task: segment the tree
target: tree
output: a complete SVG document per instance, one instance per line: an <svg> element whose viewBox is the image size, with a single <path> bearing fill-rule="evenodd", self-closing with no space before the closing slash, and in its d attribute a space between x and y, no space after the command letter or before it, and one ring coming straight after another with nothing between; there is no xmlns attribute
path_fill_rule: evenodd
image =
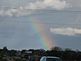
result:
<svg viewBox="0 0 81 61"><path fill-rule="evenodd" d="M54 51L63 51L62 48L58 47L52 47L51 50Z"/></svg>
<svg viewBox="0 0 81 61"><path fill-rule="evenodd" d="M3 51L8 51L7 47L5 47L7 46L3 47Z"/></svg>
<svg viewBox="0 0 81 61"><path fill-rule="evenodd" d="M68 48L66 48L65 51L74 51L72 49Z"/></svg>

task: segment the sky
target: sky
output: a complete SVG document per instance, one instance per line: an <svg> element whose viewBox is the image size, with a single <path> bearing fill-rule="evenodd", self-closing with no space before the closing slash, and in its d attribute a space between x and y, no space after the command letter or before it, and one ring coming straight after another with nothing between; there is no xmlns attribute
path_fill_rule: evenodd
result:
<svg viewBox="0 0 81 61"><path fill-rule="evenodd" d="M81 0L0 0L0 48L4 48L2 47L6 46L10 49L46 49L50 47L48 46L52 47L54 46L58 46L62 48L66 48L77 49L81 50L81 46L80 48L81 42ZM52 46L51 44L52 42Z"/></svg>

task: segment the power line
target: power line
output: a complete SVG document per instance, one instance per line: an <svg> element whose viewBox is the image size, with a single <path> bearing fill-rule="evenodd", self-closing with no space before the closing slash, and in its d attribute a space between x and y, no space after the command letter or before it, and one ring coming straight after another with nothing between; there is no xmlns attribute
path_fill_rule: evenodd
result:
<svg viewBox="0 0 81 61"><path fill-rule="evenodd" d="M75 23L69 23L65 24L63 23L59 23L49 22L51 23L45 22L41 22L43 23L37 22L37 23L33 21L27 21L24 23L28 23L32 24L30 23L39 24L49 24L60 25L81 25L79 22L79 24ZM19 22L18 21L18 23L19 23ZM20 23L21 23L21 22L20 21Z"/></svg>
<svg viewBox="0 0 81 61"><path fill-rule="evenodd" d="M36 10L31 14L29 15L42 15L49 14L47 15L52 14L67 14L65 15L70 14L75 14L73 15L81 14L81 11L77 10Z"/></svg>
<svg viewBox="0 0 81 61"><path fill-rule="evenodd" d="M47 9L42 10L44 9L36 9L36 11L49 11L60 12L81 12L80 10L59 10ZM31 10L33 9L28 9Z"/></svg>

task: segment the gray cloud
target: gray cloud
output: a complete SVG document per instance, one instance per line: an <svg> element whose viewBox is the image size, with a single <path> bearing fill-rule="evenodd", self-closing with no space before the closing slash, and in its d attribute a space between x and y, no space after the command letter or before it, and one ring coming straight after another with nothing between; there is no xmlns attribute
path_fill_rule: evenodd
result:
<svg viewBox="0 0 81 61"><path fill-rule="evenodd" d="M37 10L37 9L41 10L40 9L52 8L50 9L63 10L65 8L69 7L69 4L64 0L39 0L35 2L31 2L28 4L27 5L14 8L9 8L5 10L4 8L0 9L0 15L2 16L6 16L4 15L9 16L21 16L31 14L32 12Z"/></svg>

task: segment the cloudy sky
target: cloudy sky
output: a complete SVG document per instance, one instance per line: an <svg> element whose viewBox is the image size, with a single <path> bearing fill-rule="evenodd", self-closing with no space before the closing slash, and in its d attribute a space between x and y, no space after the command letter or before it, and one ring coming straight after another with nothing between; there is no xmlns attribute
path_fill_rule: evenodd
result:
<svg viewBox="0 0 81 61"><path fill-rule="evenodd" d="M52 41L54 45L55 46L59 46L63 48L80 49L81 51L81 46L80 48L81 42L81 0L0 0L0 48L5 47L3 46L7 46L10 49L14 48L15 49L22 49L27 48L25 49L36 48L40 48L38 49L42 48L45 49L45 48L42 44L37 36L37 31L35 31L34 26L33 28L32 21L33 23L35 19L39 24L44 25L44 28L43 29L46 34L50 35L51 39L52 37ZM34 17L34 20L33 19ZM50 40L49 41L50 43Z"/></svg>

